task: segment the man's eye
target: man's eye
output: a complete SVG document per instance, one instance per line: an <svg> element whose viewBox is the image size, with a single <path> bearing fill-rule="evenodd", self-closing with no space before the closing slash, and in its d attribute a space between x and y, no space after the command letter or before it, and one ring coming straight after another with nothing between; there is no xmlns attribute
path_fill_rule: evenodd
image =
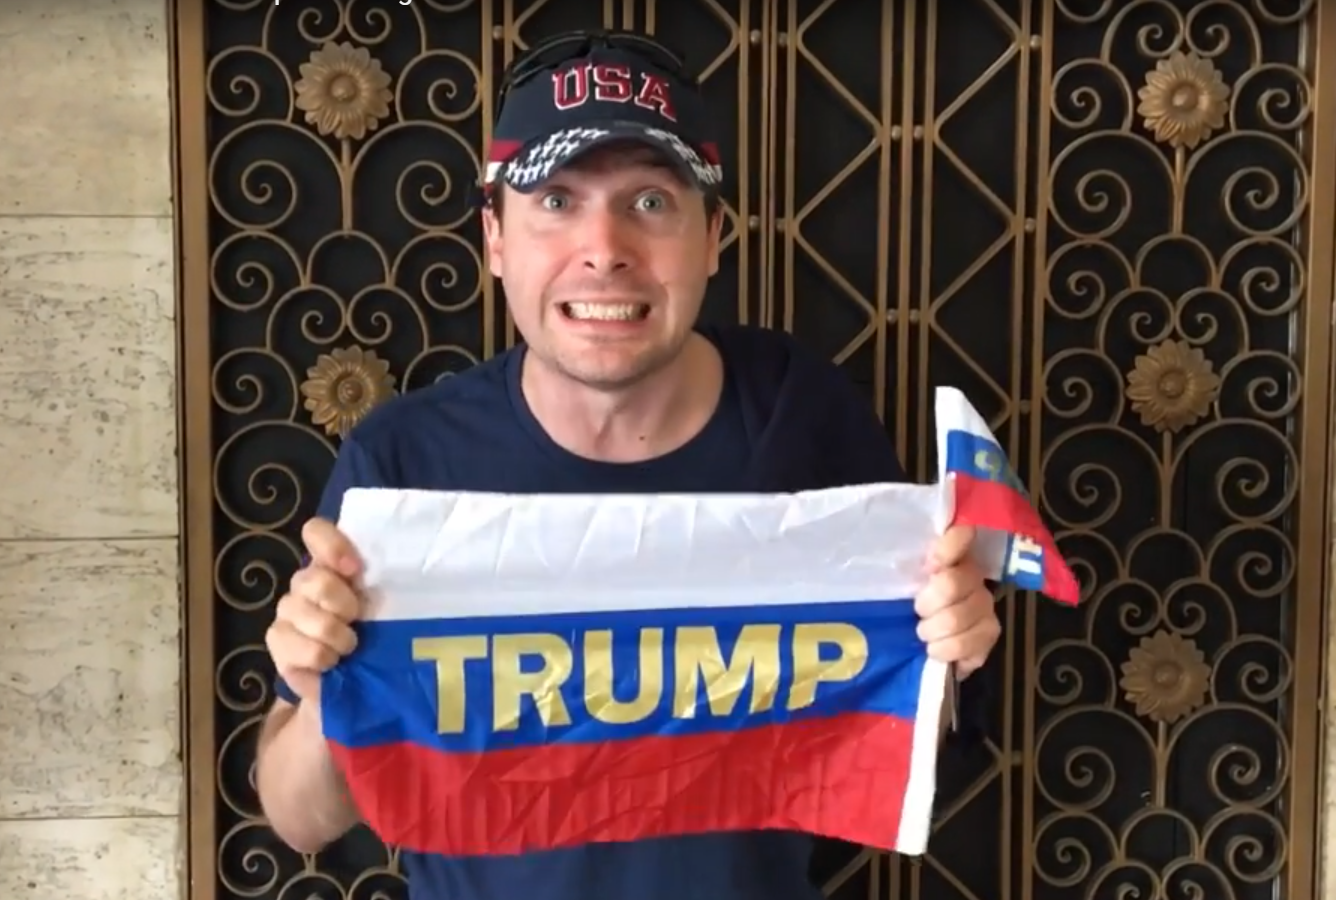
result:
<svg viewBox="0 0 1336 900"><path fill-rule="evenodd" d="M560 194L550 193L542 197L540 202L542 207L549 210L561 210L567 207L568 203L568 198Z"/></svg>
<svg viewBox="0 0 1336 900"><path fill-rule="evenodd" d="M640 195L637 199L635 206L638 211L655 212L665 209L668 205L667 199L661 194L657 192L652 192Z"/></svg>

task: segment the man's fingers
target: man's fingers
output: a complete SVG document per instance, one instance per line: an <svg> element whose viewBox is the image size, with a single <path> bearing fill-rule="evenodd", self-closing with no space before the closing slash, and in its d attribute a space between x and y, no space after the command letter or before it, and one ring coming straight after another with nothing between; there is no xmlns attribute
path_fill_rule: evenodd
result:
<svg viewBox="0 0 1336 900"><path fill-rule="evenodd" d="M332 667L341 656L331 645L309 636L290 620L276 620L266 635L266 644L271 656L278 666L280 675L289 682L307 672L318 673ZM294 691L301 693L294 684Z"/></svg>
<svg viewBox="0 0 1336 900"><path fill-rule="evenodd" d="M304 701L318 697L319 693L321 675L319 671L302 669L279 673L290 691Z"/></svg>
<svg viewBox="0 0 1336 900"><path fill-rule="evenodd" d="M930 572L959 565L967 560L976 532L975 527L968 525L954 525L947 529L934 543L927 562Z"/></svg>
<svg viewBox="0 0 1336 900"><path fill-rule="evenodd" d="M939 615L951 607L962 603L981 587L983 581L971 565L942 570L934 574L916 596L914 606L916 614L922 619L927 620Z"/></svg>
<svg viewBox="0 0 1336 900"><path fill-rule="evenodd" d="M319 565L312 564L294 574L290 583L290 593L302 597L314 606L345 622L351 622L358 618L361 610L361 601L357 594L344 578L334 572Z"/></svg>
<svg viewBox="0 0 1336 900"><path fill-rule="evenodd" d="M307 521L302 530L302 540L313 563L332 570L349 579L359 576L362 570L362 562L355 548L345 535L330 521L322 519L314 518Z"/></svg>
<svg viewBox="0 0 1336 900"><path fill-rule="evenodd" d="M291 594L281 602L276 624L283 623L302 636L342 656L352 652L356 645L356 634L348 624L350 620L337 615L300 594Z"/></svg>
<svg viewBox="0 0 1336 900"><path fill-rule="evenodd" d="M987 655L982 655L962 660L960 660L954 663L954 674L957 681L962 682L966 680L986 663L987 659Z"/></svg>
<svg viewBox="0 0 1336 900"><path fill-rule="evenodd" d="M278 602L274 620L265 636L266 645L280 676L299 697L313 698L319 690L320 675L356 648L357 637L350 624L359 617L361 601L352 583L362 575L362 563L352 543L329 520L311 519L303 527L302 540L311 559L309 564L293 575L287 593Z"/></svg>
<svg viewBox="0 0 1336 900"><path fill-rule="evenodd" d="M275 622L266 635L266 645L275 661L277 673L290 691L303 700L318 698L322 672L331 667L333 662L322 666L333 653L326 648L321 650L285 624ZM291 661L295 658L309 665L298 665Z"/></svg>
<svg viewBox="0 0 1336 900"><path fill-rule="evenodd" d="M926 642L929 656L935 659L955 663L961 675L967 674L978 668L996 643L1000 636L1000 624L996 618L988 617L974 623L964 631L933 641Z"/></svg>
<svg viewBox="0 0 1336 900"><path fill-rule="evenodd" d="M932 546L926 566L931 576L915 599L915 610L920 619L917 632L931 658L954 664L958 677L965 678L983 664L1000 637L1001 626L996 614L994 600L970 554L976 534L974 526L958 525L948 529Z"/></svg>

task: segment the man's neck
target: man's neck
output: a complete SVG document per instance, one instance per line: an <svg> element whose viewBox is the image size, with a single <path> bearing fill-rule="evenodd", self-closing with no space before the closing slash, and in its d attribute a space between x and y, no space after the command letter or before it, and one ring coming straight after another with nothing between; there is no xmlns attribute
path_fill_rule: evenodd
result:
<svg viewBox="0 0 1336 900"><path fill-rule="evenodd" d="M694 333L678 357L664 368L624 391L605 391L579 385L526 356L521 382L526 402L542 427L557 444L579 456L602 462L630 463L652 459L674 451L699 434L715 411L723 386L723 363L713 343Z"/></svg>

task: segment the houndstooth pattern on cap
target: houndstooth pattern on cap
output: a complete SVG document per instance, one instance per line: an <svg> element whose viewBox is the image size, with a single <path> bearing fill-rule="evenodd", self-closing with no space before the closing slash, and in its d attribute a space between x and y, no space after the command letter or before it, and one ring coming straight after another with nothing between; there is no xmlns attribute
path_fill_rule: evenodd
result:
<svg viewBox="0 0 1336 900"><path fill-rule="evenodd" d="M506 164L505 179L515 188L524 190L545 181L555 167L592 142L608 136L611 132L606 129L584 127L558 130ZM723 181L720 167L707 163L698 152L674 133L660 129L648 128L646 134L666 144L690 167L701 186L716 187Z"/></svg>
<svg viewBox="0 0 1336 900"><path fill-rule="evenodd" d="M647 134L669 145L692 169L701 186L714 187L722 182L722 172L720 167L707 163L698 152L674 133L659 129L649 128Z"/></svg>
<svg viewBox="0 0 1336 900"><path fill-rule="evenodd" d="M554 132L543 141L535 145L522 155L511 160L507 165L506 179L514 187L522 190L546 180L550 175L553 167L586 145L609 134L608 130L588 127L564 129Z"/></svg>

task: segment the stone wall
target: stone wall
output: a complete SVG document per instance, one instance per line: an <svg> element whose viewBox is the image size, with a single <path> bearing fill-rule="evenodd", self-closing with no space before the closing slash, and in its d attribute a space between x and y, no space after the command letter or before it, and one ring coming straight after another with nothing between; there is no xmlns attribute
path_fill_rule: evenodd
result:
<svg viewBox="0 0 1336 900"><path fill-rule="evenodd" d="M0 6L0 66L7 75L0 110L0 439L0 820L0 897L33 900L162 900L180 897L182 765L179 752L180 593L178 586L178 488L175 411L176 372L168 30L164 0L8 0Z"/></svg>

